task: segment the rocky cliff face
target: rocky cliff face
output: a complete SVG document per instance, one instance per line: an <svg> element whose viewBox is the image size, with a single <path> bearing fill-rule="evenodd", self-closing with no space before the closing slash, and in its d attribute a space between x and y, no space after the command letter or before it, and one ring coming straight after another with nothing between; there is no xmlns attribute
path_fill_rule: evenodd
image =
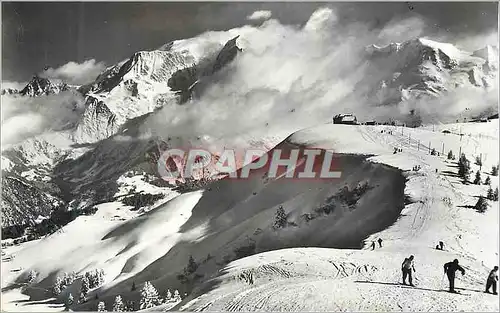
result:
<svg viewBox="0 0 500 313"><path fill-rule="evenodd" d="M38 76L34 76L30 82L19 92L20 95L33 97L45 95L56 94L60 92L69 90L70 87L64 83L54 83L50 81L50 80L46 78L42 78Z"/></svg>

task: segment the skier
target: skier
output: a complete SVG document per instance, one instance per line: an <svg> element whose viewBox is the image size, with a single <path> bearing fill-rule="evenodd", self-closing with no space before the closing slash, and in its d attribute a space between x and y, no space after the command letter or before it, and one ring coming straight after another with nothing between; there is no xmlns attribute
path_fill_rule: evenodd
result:
<svg viewBox="0 0 500 313"><path fill-rule="evenodd" d="M410 286L414 286L414 284L412 282L412 269L414 273L415 272L414 263L414 257L412 254L409 258L405 258L405 260L403 261L401 269L402 269L403 280L403 284L406 285L406 277L408 276Z"/></svg>
<svg viewBox="0 0 500 313"><path fill-rule="evenodd" d="M380 238L376 241L378 241L380 248L382 248L382 239Z"/></svg>
<svg viewBox="0 0 500 313"><path fill-rule="evenodd" d="M444 250L444 243L441 241L439 241L440 250Z"/></svg>
<svg viewBox="0 0 500 313"><path fill-rule="evenodd" d="M373 240L371 246L373 251L375 248L375 243Z"/></svg>
<svg viewBox="0 0 500 313"><path fill-rule="evenodd" d="M485 293L490 293L489 291L490 287L492 287L494 296L495 295L497 295L497 291L498 271L498 266L496 266L492 269L494 270L491 270L487 280Z"/></svg>
<svg viewBox="0 0 500 313"><path fill-rule="evenodd" d="M455 261L444 264L444 273L446 273L449 281L449 292L456 293L454 289L454 285L455 273L457 270L460 270L463 276L465 274L465 270L459 265L459 261L456 259L453 260Z"/></svg>

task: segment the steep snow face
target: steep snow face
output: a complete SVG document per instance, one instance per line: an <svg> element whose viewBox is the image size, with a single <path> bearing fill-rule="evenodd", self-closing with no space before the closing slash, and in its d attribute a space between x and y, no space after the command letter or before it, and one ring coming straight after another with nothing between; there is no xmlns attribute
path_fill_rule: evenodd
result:
<svg viewBox="0 0 500 313"><path fill-rule="evenodd" d="M117 132L120 126L128 120L151 112L169 103L174 104L176 100L175 94L171 92L167 83L172 74L182 69L192 66L195 59L175 52L154 50L156 51L143 51L135 53L130 59L122 64L110 68L102 74L89 86L82 87L80 91L88 91L85 111L75 133L75 141L79 143L88 143L104 139Z"/></svg>
<svg viewBox="0 0 500 313"><path fill-rule="evenodd" d="M484 66L490 62L481 57L481 51L473 54L460 50L451 44L438 42L423 38L419 38L402 43L392 43L385 47L379 47L375 45L367 47L366 51L370 57L371 71L387 73L386 77L372 93L375 93L378 104L396 104L403 100L413 97L430 96L435 97L459 87L469 87L485 88L493 86L497 78L497 73ZM483 55L489 53L493 55L492 49L486 50L490 52L483 51ZM490 56L491 60L495 58Z"/></svg>

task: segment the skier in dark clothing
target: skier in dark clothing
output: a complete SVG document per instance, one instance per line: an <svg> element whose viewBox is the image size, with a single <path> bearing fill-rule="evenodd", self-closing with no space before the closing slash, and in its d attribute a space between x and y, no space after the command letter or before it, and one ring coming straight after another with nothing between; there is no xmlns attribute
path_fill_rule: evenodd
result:
<svg viewBox="0 0 500 313"><path fill-rule="evenodd" d="M490 286L491 288L492 286L494 296L495 295L497 295L497 290L498 272L498 266L496 266L492 269L494 270L491 270L487 280L485 293L489 293Z"/></svg>
<svg viewBox="0 0 500 313"><path fill-rule="evenodd" d="M382 239L380 238L377 240L381 249L382 246Z"/></svg>
<svg viewBox="0 0 500 313"><path fill-rule="evenodd" d="M414 286L412 282L412 269L414 273L415 272L414 263L414 257L412 254L409 258L405 258L405 260L403 261L401 269L402 269L403 279L403 284L406 285L406 277L408 276L410 286Z"/></svg>
<svg viewBox="0 0 500 313"><path fill-rule="evenodd" d="M441 241L439 241L440 250L444 250L444 243Z"/></svg>
<svg viewBox="0 0 500 313"><path fill-rule="evenodd" d="M454 289L455 271L460 270L463 276L465 274L465 270L460 266L458 261L456 258L453 262L449 262L445 264L444 265L444 271L447 275L449 282L449 291L455 293L457 292Z"/></svg>
<svg viewBox="0 0 500 313"><path fill-rule="evenodd" d="M371 246L373 251L375 248L375 243L373 240Z"/></svg>

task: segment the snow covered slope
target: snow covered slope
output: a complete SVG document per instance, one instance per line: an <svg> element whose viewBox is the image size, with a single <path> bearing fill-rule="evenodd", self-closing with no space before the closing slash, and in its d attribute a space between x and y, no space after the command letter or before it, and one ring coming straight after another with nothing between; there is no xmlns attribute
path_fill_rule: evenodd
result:
<svg viewBox="0 0 500 313"><path fill-rule="evenodd" d="M474 156L478 149L488 156L485 168L498 162L498 138L478 137L474 140L460 142L459 136L439 133L421 129L403 129L403 135L394 127L362 127L327 125L299 132L289 138L290 142L317 147L329 148L346 153L362 152L378 154L370 160L393 165L408 171L416 164L423 168L417 172L409 172L405 192L409 194L413 202L405 207L397 221L387 229L372 235L368 240L364 250L346 250L302 248L286 249L259 254L232 262L195 291L177 310L267 311L342 311L346 310L359 311L369 310L382 311L498 311L498 297L483 294L485 279L489 271L498 261L498 202L490 202L490 209L484 214L477 213L467 206L475 203L475 196L485 193L485 186L466 186L449 173L451 164L440 157L429 155L427 148L410 138L424 138L432 144L443 142L454 149L462 147L462 151L469 156ZM458 278L457 287L464 295L452 295L445 292L447 286L442 273L443 264L458 257L467 274ZM416 288L401 287L400 265L402 261L412 253L416 257ZM369 243L378 238L383 238L383 247L370 252ZM490 131L498 134L498 120L493 124L486 124ZM445 251L434 250L434 246L439 241L445 241ZM389 153L390 147L403 147L403 152L395 154ZM498 186L498 179L493 179L494 186ZM472 132L471 137L481 134Z"/></svg>
<svg viewBox="0 0 500 313"><path fill-rule="evenodd" d="M470 127L471 139L421 128L414 129L389 126L356 126L331 124L306 129L293 134L280 147L299 145L333 150L345 154L338 159L344 176L339 180L311 181L264 180L259 172L248 180L234 182L218 181L205 191L182 195L139 217L124 221L113 220L113 215L125 213L112 205L100 206L96 215L80 217L63 228L63 233L53 235L14 251L15 259L2 267L5 286L15 281L22 285L30 268L40 273L32 287L49 289L57 273L105 268L106 284L90 294L89 301L73 308L80 310L95 310L97 303L94 299L95 294L109 305L117 294L136 302L140 293L129 290L133 281L138 286L149 280L160 290L176 288L191 294L175 309L188 310L369 310L477 310L498 311L498 299L481 293L486 273L498 260L498 202L491 202L487 213L481 214L468 207L476 202L475 196L485 193L486 186L464 185L451 173L457 170L444 157L429 155L429 141L432 147L444 142L447 149L461 149L471 160L479 150L485 155L483 168L487 169L498 161L498 137L479 137ZM468 273L456 285L470 295L449 295L443 291L442 264L458 257ZM345 185L355 186L364 180L373 188L358 198L353 210L339 202L327 200ZM417 262L417 288L413 289L398 286L400 261L410 254L414 254ZM275 210L281 205L286 210L289 226L274 231L272 226ZM178 278L191 254L200 265L193 276ZM366 238L366 248L361 250L313 249L296 249L300 247L360 247ZM384 248L367 252L370 241L379 237L384 239ZM60 246L52 260L31 257ZM388 195L403 197L405 193L411 200L398 209L398 198L388 199ZM492 135L498 128L498 121L478 124L489 128ZM48 294L42 297L29 287L26 292L32 296L32 300L51 298ZM439 239L445 242L446 251L438 251L433 248ZM22 266L23 271L19 276L8 271ZM388 164L403 171L407 183L398 171L381 164ZM12 302L15 297L15 284L8 295ZM402 153L393 154L394 147L402 147ZM366 163L359 154L372 155ZM421 171L410 171L414 165L421 165ZM498 181L492 177L492 186L498 186ZM258 253L288 247L292 249ZM91 234L81 230L96 229ZM6 309L13 304L3 302Z"/></svg>

